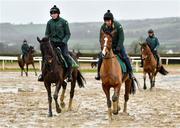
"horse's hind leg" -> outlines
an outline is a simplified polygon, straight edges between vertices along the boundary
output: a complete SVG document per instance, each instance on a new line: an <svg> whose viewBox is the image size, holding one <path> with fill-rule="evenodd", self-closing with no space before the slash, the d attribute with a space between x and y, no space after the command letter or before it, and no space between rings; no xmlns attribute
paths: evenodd
<svg viewBox="0 0 180 128"><path fill-rule="evenodd" d="M35 72L35 76L37 76L37 73L33 62L32 64L33 68Z"/></svg>
<svg viewBox="0 0 180 128"><path fill-rule="evenodd" d="M64 97L66 90L66 88L67 84L64 80L62 86L63 88L62 93L60 99L60 104L63 109L65 107L64 98Z"/></svg>
<svg viewBox="0 0 180 128"><path fill-rule="evenodd" d="M111 106L110 93L110 88L105 88L105 86L103 86L103 90L106 96L107 100L108 114L109 120L112 120L112 115Z"/></svg>
<svg viewBox="0 0 180 128"><path fill-rule="evenodd" d="M73 81L71 83L70 98L69 101L68 111L71 111L72 109L72 102L74 95L74 90L76 85L76 81L73 77Z"/></svg>
<svg viewBox="0 0 180 128"><path fill-rule="evenodd" d="M129 80L125 81L125 89L124 102L124 108L123 112L127 113L127 103L129 99L129 95L131 91L131 84L132 80L128 79Z"/></svg>
<svg viewBox="0 0 180 128"><path fill-rule="evenodd" d="M52 115L52 104L51 106L52 102L51 91L51 84L49 83L44 83L45 87L47 91L48 97L48 102L49 106L48 111L48 117L52 117L53 113Z"/></svg>
<svg viewBox="0 0 180 128"><path fill-rule="evenodd" d="M117 115L119 110L118 111L119 107L118 109L119 106L118 105L119 101L118 103L119 97L120 87L119 86L121 85L118 85L114 90L114 95L112 96L113 106L113 114Z"/></svg>
<svg viewBox="0 0 180 128"><path fill-rule="evenodd" d="M143 89L146 90L147 89L146 82L146 73L144 71L144 76L143 77L144 81L144 85Z"/></svg>
<svg viewBox="0 0 180 128"><path fill-rule="evenodd" d="M56 112L59 113L61 112L61 110L59 106L58 102L57 98L58 100L58 94L61 87L61 82L57 82L59 83L56 83L55 91L53 96L55 101L56 108Z"/></svg>

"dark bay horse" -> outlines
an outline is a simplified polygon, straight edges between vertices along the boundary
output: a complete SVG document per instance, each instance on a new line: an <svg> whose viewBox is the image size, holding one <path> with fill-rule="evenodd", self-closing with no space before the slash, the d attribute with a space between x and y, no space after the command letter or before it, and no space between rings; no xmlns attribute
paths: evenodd
<svg viewBox="0 0 180 128"><path fill-rule="evenodd" d="M28 75L28 65L32 64L33 68L35 72L35 76L37 76L37 74L34 63L33 56L33 55L35 51L33 46L30 46L29 49L28 54L24 56L24 60L23 62L23 58L19 56L21 56L22 55L18 56L18 62L19 66L21 69L21 76L23 76L23 70L25 73L27 77ZM26 64L26 70L25 72L24 67Z"/></svg>
<svg viewBox="0 0 180 128"><path fill-rule="evenodd" d="M131 83L133 83L132 79L130 79L128 74L122 74L122 70L120 65L117 59L115 54L113 53L112 46L112 42L113 32L111 33L104 33L102 30L101 35L101 48L103 56L104 56L103 59L102 65L100 70L100 74L102 82L102 87L107 99L108 113L109 120L113 119L112 118L112 111L114 115L115 114L118 114L119 109L120 111L119 100L120 90L123 83L125 82L125 89L124 100L125 100L124 104L124 108L123 112L127 113L127 103L129 98L129 94L133 93L134 95L135 91L135 87L136 88L134 84ZM114 90L114 95L112 96L113 106L113 110L111 110L111 105L110 92L110 88L113 88Z"/></svg>
<svg viewBox="0 0 180 128"><path fill-rule="evenodd" d="M44 79L44 84L47 91L48 97L49 108L49 112L48 116L50 117L54 114L52 114L52 109L51 105L52 101L51 92L51 84L54 83L55 83L55 91L53 97L55 101L56 108L56 112L59 113L61 112L61 109L57 100L58 98L58 94L62 85L63 89L60 99L61 104L60 104L62 108L65 107L64 98L65 93L66 89L66 82L64 81L66 78L66 72L63 66L62 62L60 62L56 53L55 54L55 50L47 37L42 38L42 41L38 36L37 39L40 44L40 49L42 54L43 62L42 74ZM84 87L84 84L85 80L78 68L74 68L72 74L73 79L71 83L70 98L69 103L68 110L72 110L72 102L74 95L74 91L76 84L76 80L79 86L80 87ZM75 60L75 56L71 56L74 58Z"/></svg>
<svg viewBox="0 0 180 128"><path fill-rule="evenodd" d="M150 85L151 85L150 89L152 89L155 85L155 78L158 72L162 74L163 75L167 75L168 73L164 68L162 65L158 66L157 67L157 62L147 43L146 42L144 43L139 43L141 47L141 51L143 62L144 67L143 65L144 82L144 87L142 88L147 89L146 84L146 74L148 73L150 81Z"/></svg>

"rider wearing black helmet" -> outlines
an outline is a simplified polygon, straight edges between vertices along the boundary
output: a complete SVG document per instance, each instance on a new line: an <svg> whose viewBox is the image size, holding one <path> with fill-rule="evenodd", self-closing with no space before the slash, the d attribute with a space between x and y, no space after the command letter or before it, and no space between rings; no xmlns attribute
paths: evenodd
<svg viewBox="0 0 180 128"><path fill-rule="evenodd" d="M112 43L112 47L114 54L119 55L125 63L127 67L127 68L130 78L135 78L133 74L133 72L132 67L127 54L123 43L124 43L124 34L122 25L118 22L114 20L113 14L112 14L109 9L104 15L104 22L102 26L101 27L100 32L102 31L110 33L113 31L115 32L113 38ZM100 80L100 69L102 62L102 55L99 59L98 64L98 72L96 77L95 78L96 80ZM101 40L101 37L100 38Z"/></svg>
<svg viewBox="0 0 180 128"><path fill-rule="evenodd" d="M160 44L159 45L159 41L157 37L155 37L154 31L151 29L149 29L148 32L148 38L147 36L146 41L152 52L156 58L157 60L157 66L161 65L160 64L160 57L158 53L158 49ZM141 58L141 67L143 67L143 61Z"/></svg>
<svg viewBox="0 0 180 128"><path fill-rule="evenodd" d="M60 12L59 8L55 5L50 9L50 15L52 18L47 23L46 29L45 36L49 37L51 43L54 48L60 48L63 56L64 57L66 61L68 66L67 71L67 76L68 80L66 81L71 82L72 80L72 69L71 58L69 56L68 48L68 44L67 44L71 34L69 28L68 22L60 16ZM43 81L43 76L41 75L38 80L41 81Z"/></svg>

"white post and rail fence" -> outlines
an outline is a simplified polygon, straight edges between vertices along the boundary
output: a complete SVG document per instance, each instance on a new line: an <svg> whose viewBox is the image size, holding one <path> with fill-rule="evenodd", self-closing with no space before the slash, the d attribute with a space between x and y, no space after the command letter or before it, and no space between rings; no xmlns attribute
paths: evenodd
<svg viewBox="0 0 180 128"><path fill-rule="evenodd" d="M0 60L2 63L1 69L4 70L5 70L5 66L7 61L12 61L10 62L15 61L19 60L18 59L17 57L9 56L0 56ZM99 60L97 59L93 59L93 57L79 57L78 61L81 62L91 63L92 62L96 62ZM139 70L140 58L141 57L130 57L132 61L133 64L135 64L135 70L137 71ZM167 65L169 64L169 60L180 60L180 57L161 57L161 60L165 60L166 61L166 65ZM39 68L41 71L42 58L43 57L34 57L34 61L39 63Z"/></svg>

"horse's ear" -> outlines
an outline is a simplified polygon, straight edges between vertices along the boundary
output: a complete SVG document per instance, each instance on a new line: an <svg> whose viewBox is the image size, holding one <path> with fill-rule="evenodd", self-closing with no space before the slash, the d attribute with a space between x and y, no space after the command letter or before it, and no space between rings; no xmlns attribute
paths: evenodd
<svg viewBox="0 0 180 128"><path fill-rule="evenodd" d="M139 45L142 46L142 44L143 43L139 42Z"/></svg>
<svg viewBox="0 0 180 128"><path fill-rule="evenodd" d="M37 37L37 40L40 44L41 42L41 41L39 37Z"/></svg>

